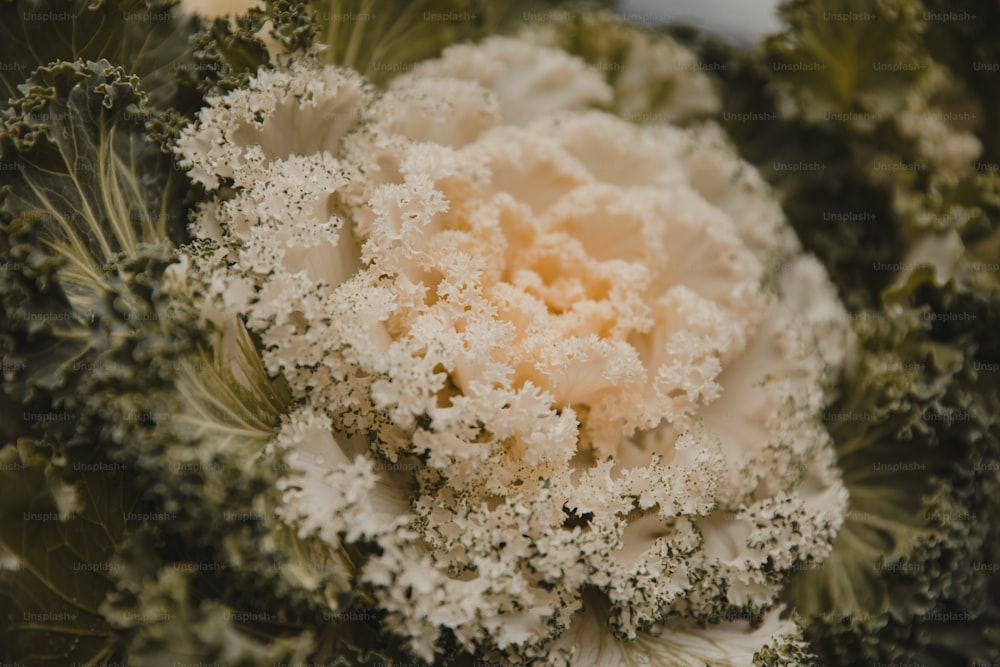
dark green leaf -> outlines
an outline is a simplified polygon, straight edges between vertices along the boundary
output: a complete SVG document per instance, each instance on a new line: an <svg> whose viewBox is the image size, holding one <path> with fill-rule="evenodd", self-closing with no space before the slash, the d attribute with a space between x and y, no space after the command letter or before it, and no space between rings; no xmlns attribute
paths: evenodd
<svg viewBox="0 0 1000 667"><path fill-rule="evenodd" d="M171 0L3 0L0 4L0 82L6 97L20 97L19 87L36 68L59 61L106 60L141 78L153 104L161 109L196 104L192 91L179 89L174 80L174 72L194 67L188 35L193 31L194 19L181 13Z"/></svg>
<svg viewBox="0 0 1000 667"><path fill-rule="evenodd" d="M22 661L32 665L49 666L97 662L114 653L113 631L98 610L113 587L108 573L114 566L109 560L128 533L128 517L136 501L124 482L124 472L111 463L94 464L76 473L47 464L45 458L31 452L32 447L25 442L19 449L8 445L0 454L0 549L18 562L16 569L0 571L0 596L6 613L0 618L0 646L5 659Z"/></svg>

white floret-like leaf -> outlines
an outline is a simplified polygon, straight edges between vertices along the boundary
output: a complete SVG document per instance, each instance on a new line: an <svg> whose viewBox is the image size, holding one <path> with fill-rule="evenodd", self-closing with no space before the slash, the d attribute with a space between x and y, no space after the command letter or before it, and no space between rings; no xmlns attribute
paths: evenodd
<svg viewBox="0 0 1000 667"><path fill-rule="evenodd" d="M178 141L179 161L192 179L210 189L216 189L223 179L233 179L237 185L252 185L257 179L268 175L268 165L272 160L321 152L337 153L344 136L357 126L361 113L371 103L372 89L358 74L346 69L317 67L308 63L298 63L289 71L261 70L246 88L237 89L226 95L208 98L206 107L198 113L198 124L187 127Z"/></svg>
<svg viewBox="0 0 1000 667"><path fill-rule="evenodd" d="M272 445L285 454L285 460L291 472L283 481L285 503L281 512L282 518L296 527L302 537L317 535L336 550L344 542L355 542L362 538L373 539L393 533L409 524L409 506L405 486L399 485L393 475L376 471L376 462L364 453L366 446L342 437L339 442L333 435L331 420L315 411L307 408L291 414Z"/></svg>
<svg viewBox="0 0 1000 667"><path fill-rule="evenodd" d="M417 78L456 79L477 82L496 95L504 122L513 125L522 125L533 120L559 112L584 108L588 105L611 102L612 91L599 73L587 67L584 62L560 51L539 47L518 39L502 37L491 37L476 45L456 45L445 50L440 59L420 65L406 76Z"/></svg>

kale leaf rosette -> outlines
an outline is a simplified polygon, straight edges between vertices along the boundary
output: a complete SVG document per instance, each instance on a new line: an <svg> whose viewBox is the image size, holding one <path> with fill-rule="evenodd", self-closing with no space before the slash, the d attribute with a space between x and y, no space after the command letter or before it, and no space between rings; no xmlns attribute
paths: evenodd
<svg viewBox="0 0 1000 667"><path fill-rule="evenodd" d="M369 0L0 0L0 80L10 97L0 118L0 662L29 665L323 665L775 667L911 663L939 667L996 662L1000 473L1000 398L996 395L1000 160L990 81L994 9L974 0L948 11L935 1L784 2L784 30L749 48L687 27L643 28L597 5L546 0L373 2Z"/></svg>

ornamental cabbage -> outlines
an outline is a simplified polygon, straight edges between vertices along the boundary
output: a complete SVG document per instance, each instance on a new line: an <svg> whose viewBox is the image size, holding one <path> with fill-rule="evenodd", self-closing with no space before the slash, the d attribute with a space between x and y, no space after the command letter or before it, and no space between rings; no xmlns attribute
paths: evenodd
<svg viewBox="0 0 1000 667"><path fill-rule="evenodd" d="M746 664L765 646L796 646L796 624L778 618L775 599L787 574L824 560L843 520L847 501L821 415L851 347L847 318L819 262L804 253L761 177L737 157L714 126L635 125L605 110L615 94L599 72L565 52L513 38L493 37L475 45L458 45L396 77L382 92L348 69L300 61L288 68L259 72L245 88L211 98L178 142L178 155L191 178L217 194L193 216L192 236L219 244L213 264L192 256L213 279L212 313L239 314L261 341L266 368L288 381L295 404L269 447L284 454L294 473L284 479L283 521L337 551L352 543L379 546L361 569L391 627L425 661L451 636L464 648L518 663L583 664Z"/></svg>

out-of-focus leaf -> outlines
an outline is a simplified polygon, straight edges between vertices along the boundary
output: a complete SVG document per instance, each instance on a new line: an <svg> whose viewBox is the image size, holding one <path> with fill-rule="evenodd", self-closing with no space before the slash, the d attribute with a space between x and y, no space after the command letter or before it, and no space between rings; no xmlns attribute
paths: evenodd
<svg viewBox="0 0 1000 667"><path fill-rule="evenodd" d="M18 562L14 569L0 570L0 599L5 613L0 617L0 654L8 661L16 660L41 667L96 663L114 654L113 630L98 610L113 587L109 577L110 559L127 535L136 500L124 482L125 472L113 463L89 464L86 470L74 472L52 466L25 441L19 448L9 445L0 451L0 548Z"/></svg>

